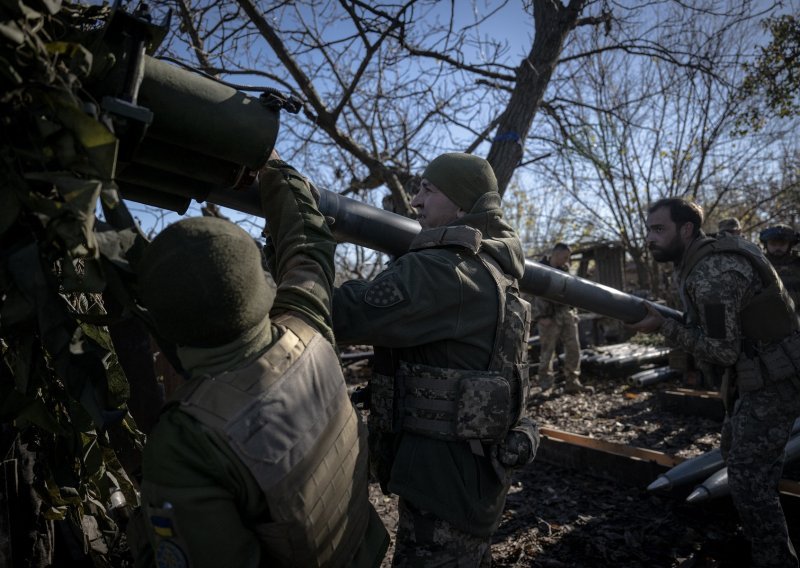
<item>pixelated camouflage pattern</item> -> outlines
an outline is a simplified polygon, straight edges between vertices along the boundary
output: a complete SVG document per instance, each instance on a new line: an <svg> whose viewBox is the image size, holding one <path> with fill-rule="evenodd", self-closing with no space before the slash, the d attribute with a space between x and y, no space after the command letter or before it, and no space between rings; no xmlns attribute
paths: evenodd
<svg viewBox="0 0 800 568"><path fill-rule="evenodd" d="M368 424L371 431L379 432L395 432L398 425L396 424L394 407L395 395L395 377L381 374L376 372L373 375L370 385L370 398Z"/></svg>
<svg viewBox="0 0 800 568"><path fill-rule="evenodd" d="M782 474L784 459L784 447L789 438L793 422L800 413L800 396L790 380L769 384L761 389L741 394L725 424L722 449L726 459L731 494L745 532L752 545L752 565L758 567L774 567L797 566L797 558L790 540L786 523L779 499L778 484Z"/></svg>
<svg viewBox="0 0 800 568"><path fill-rule="evenodd" d="M444 440L456 440L455 423L460 381L470 375L470 371L435 367L419 364L411 365L402 362L397 372L397 380L402 387L404 396L396 400L402 414L402 429ZM436 405L437 402L450 404Z"/></svg>
<svg viewBox="0 0 800 568"><path fill-rule="evenodd" d="M743 255L729 253L718 253L702 257L679 285L688 317L686 324L667 319L660 330L670 344L691 353L700 360L726 370L728 379L722 394L728 405L728 416L723 430L722 449L726 456L732 496L745 532L751 542L753 566L796 566L797 562L788 534L777 487L782 471L784 445L788 439L792 423L800 412L800 393L795 385L796 380L766 381L759 387L735 390L736 378L732 368L740 358L742 332L739 315L743 308L762 288L761 278ZM721 318L721 322L709 321L709 317ZM707 306L718 306L708 311Z"/></svg>
<svg viewBox="0 0 800 568"><path fill-rule="evenodd" d="M509 383L504 377L485 377L467 376L460 381L459 388L458 406L456 416L456 436L460 439L475 439L487 442L499 442L503 441L513 418L511 395Z"/></svg>
<svg viewBox="0 0 800 568"><path fill-rule="evenodd" d="M500 300L500 310L495 333L495 343L489 370L500 374L508 380L511 387L512 408L513 414L508 424L512 425L523 416L529 390L528 339L532 316L531 304L521 297L517 281L505 274L495 260L485 253L480 253L480 257L495 280Z"/></svg>
<svg viewBox="0 0 800 568"><path fill-rule="evenodd" d="M508 434L502 443L497 445L497 460L507 468L514 468L522 466L532 462L535 457L540 441L540 437L538 426L535 421L527 417L521 419Z"/></svg>
<svg viewBox="0 0 800 568"><path fill-rule="evenodd" d="M491 539L487 537L478 537L459 530L450 523L437 517L431 513L416 507L401 497L398 506L399 515L395 548L392 566L396 568L430 568L446 566L481 568L491 567Z"/></svg>
<svg viewBox="0 0 800 568"><path fill-rule="evenodd" d="M740 309L763 288L759 277L748 261L742 256L731 253L709 255L698 262L683 284L679 283L688 320L686 325L671 319L665 321L660 331L672 346L678 347L692 354L698 359L718 366L729 367L735 364L739 357L742 334L739 322ZM710 337L707 332L709 328L708 313L705 306L719 306L723 317L723 337Z"/></svg>
<svg viewBox="0 0 800 568"><path fill-rule="evenodd" d="M554 374L553 370L556 348L559 341L564 345L564 363L563 372L568 384L576 382L580 375L580 346L578 333L577 316L572 310L559 310L551 317L549 322L538 321L538 327L540 342L540 352L538 374L538 383L544 391L553 386L554 380Z"/></svg>
<svg viewBox="0 0 800 568"><path fill-rule="evenodd" d="M398 383L402 385L404 395L399 402L402 413L402 426L404 430L448 441L476 439L489 442L500 442L508 429L513 415L511 393L508 379L493 373L454 369L446 369L424 365L410 365L402 363L397 374Z"/></svg>
<svg viewBox="0 0 800 568"><path fill-rule="evenodd" d="M800 313L800 255L795 251L790 251L790 254L783 256L785 257L776 258L771 255L767 254L767 259L771 262L781 279L785 288L789 292L794 304L795 311Z"/></svg>

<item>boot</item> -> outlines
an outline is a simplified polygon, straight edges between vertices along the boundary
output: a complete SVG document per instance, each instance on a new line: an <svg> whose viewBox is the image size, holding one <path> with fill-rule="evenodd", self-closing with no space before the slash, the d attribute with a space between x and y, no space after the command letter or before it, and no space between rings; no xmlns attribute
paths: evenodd
<svg viewBox="0 0 800 568"><path fill-rule="evenodd" d="M585 393L594 394L594 388L590 386L583 385L578 378L573 378L567 380L564 388L565 392L570 394Z"/></svg>
<svg viewBox="0 0 800 568"><path fill-rule="evenodd" d="M545 394L549 392L553 389L554 383L554 377L550 376L546 376L539 379L539 385L542 393Z"/></svg>

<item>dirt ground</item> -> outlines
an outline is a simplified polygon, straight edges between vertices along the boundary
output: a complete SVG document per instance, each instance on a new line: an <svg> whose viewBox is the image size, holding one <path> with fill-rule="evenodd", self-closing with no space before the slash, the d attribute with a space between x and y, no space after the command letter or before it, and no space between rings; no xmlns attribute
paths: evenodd
<svg viewBox="0 0 800 568"><path fill-rule="evenodd" d="M501 524L493 540L493 565L499 567L586 568L669 567L727 567L746 566L747 545L737 527L735 513L729 499L715 501L704 507L683 504L692 486L676 494L653 494L640 487L603 480L537 460L517 474L510 491ZM720 423L713 420L677 415L662 411L655 398L657 390L681 386L675 381L644 388L629 387L622 379L594 378L584 376L584 382L594 387L594 394L566 394L559 388L547 396L535 393L528 402L531 415L540 425L686 457L709 451L718 445ZM371 487L371 499L393 538L397 520L397 496L385 497L374 483ZM382 566L390 567L392 551L391 547Z"/></svg>

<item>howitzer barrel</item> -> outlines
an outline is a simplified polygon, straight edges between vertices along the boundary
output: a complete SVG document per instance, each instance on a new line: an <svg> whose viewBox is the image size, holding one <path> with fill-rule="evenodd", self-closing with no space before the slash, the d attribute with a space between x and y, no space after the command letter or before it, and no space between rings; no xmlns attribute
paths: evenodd
<svg viewBox="0 0 800 568"><path fill-rule="evenodd" d="M333 218L332 231L337 239L360 245L394 255L402 255L421 228L417 222L402 216L376 208L332 192L321 190L320 209L325 216ZM561 303L567 304L630 323L641 320L646 314L644 300L607 286L596 283L532 261L526 261L524 275L520 282L520 287L523 291ZM262 216L258 189L252 186L242 190L214 190L207 197L208 201L247 213ZM661 305L650 304L665 317L680 319L682 313Z"/></svg>

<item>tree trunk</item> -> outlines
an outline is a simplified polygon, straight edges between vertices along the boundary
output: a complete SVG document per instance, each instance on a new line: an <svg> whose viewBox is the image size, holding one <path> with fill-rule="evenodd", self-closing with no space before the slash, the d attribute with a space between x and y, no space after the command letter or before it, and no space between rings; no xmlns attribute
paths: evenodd
<svg viewBox="0 0 800 568"><path fill-rule="evenodd" d="M541 102L562 49L565 38L575 26L579 15L587 0L571 0L566 8L560 1L546 0L534 0L535 37L531 50L517 70L517 79L507 107L501 118L487 158L497 176L499 191L503 194L523 156L523 144L528 135L534 117Z"/></svg>

